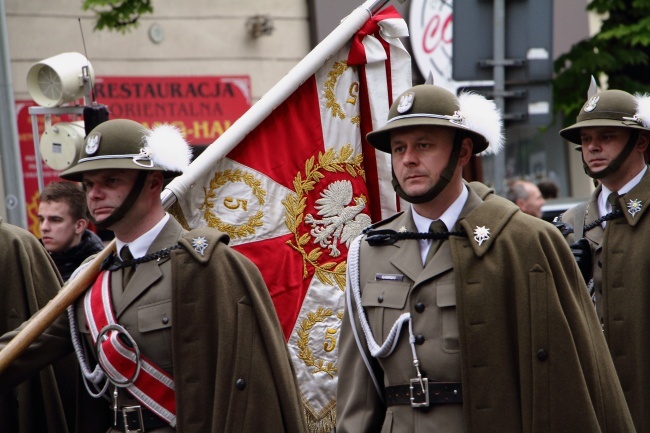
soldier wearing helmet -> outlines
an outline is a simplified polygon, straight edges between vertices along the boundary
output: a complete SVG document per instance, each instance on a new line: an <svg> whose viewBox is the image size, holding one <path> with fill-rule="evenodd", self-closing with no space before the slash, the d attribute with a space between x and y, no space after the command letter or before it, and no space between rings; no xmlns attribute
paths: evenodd
<svg viewBox="0 0 650 433"><path fill-rule="evenodd" d="M178 129L165 124L150 130L134 121L119 119L101 123L89 134L76 164L61 174L64 179L83 182L90 216L94 225L114 231L118 253L105 260L97 279L68 311L70 318L61 316L0 378L0 391L75 348L85 387L78 388L87 397L78 413L78 430L85 432L146 432L163 433L283 432L302 433L306 430L295 379L280 325L267 289L258 269L245 257L227 246L228 236L214 229L204 228L187 231L163 209L160 198L165 178L183 171L189 163L190 149ZM0 338L0 350L13 334ZM96 399L90 407L88 394Z"/></svg>
<svg viewBox="0 0 650 433"><path fill-rule="evenodd" d="M647 252L646 241L650 235L650 220L644 219L650 200L650 178L644 155L650 141L650 95L633 95L620 90L608 90L597 92L594 83L574 125L560 131L562 137L579 146L586 174L600 183L587 202L576 206L558 218L558 223L571 247L592 295L600 322L615 364L637 431L650 433L650 347L647 343L650 339L650 292L647 288L647 279L650 262Z"/></svg>
<svg viewBox="0 0 650 433"><path fill-rule="evenodd" d="M550 224L522 212L513 202L497 196L482 183L466 184L460 174L472 154L498 151L502 143L501 117L493 102L473 93L457 96L435 85L427 84L410 88L393 102L386 124L366 137L372 146L391 155L395 193L410 204L405 211L370 227L349 247L346 304L339 344L339 377L337 397L337 433L404 432L521 432L634 431L603 335L592 330L599 325L575 262L560 233Z"/></svg>

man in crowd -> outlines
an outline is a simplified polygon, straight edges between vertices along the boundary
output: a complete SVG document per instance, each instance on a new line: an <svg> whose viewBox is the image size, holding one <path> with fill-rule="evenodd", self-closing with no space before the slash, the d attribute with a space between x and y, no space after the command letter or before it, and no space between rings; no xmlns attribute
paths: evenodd
<svg viewBox="0 0 650 433"><path fill-rule="evenodd" d="M576 123L560 132L565 139L581 147L584 170L588 176L599 183L588 202L576 206L558 218L559 225L570 244L592 294L600 324L606 338L637 432L642 433L650 432L650 319L650 292L647 284L650 267L650 258L647 253L647 241L650 237L650 219L644 219L650 200L650 178L644 156L650 140L650 98L614 89L591 93L579 114Z"/></svg>
<svg viewBox="0 0 650 433"><path fill-rule="evenodd" d="M449 433L527 432L565 433L586 432L634 432L632 422L607 347L579 270L559 231L547 223L530 216L480 183L465 184L460 173L472 154L498 151L502 141L501 118L493 103L473 93L458 97L442 88L427 84L411 88L396 99L390 110L387 124L366 137L375 148L392 154L393 184L398 195L411 204L405 211L375 225L351 245L348 257L348 285L339 348L339 383L337 397L337 433L403 432L418 433L439 431Z"/></svg>
<svg viewBox="0 0 650 433"><path fill-rule="evenodd" d="M72 182L65 181L61 182L52 182L41 191L38 212L38 218L40 223L41 241L53 259L64 281L68 280L72 273L87 257L102 250L104 246L99 236L87 229L88 223L85 194L78 184Z"/></svg>
<svg viewBox="0 0 650 433"><path fill-rule="evenodd" d="M540 218L542 217L542 206L546 203L539 188L534 183L523 180L517 180L511 184L507 193L507 198L518 206L524 213Z"/></svg>
<svg viewBox="0 0 650 433"><path fill-rule="evenodd" d="M35 313L56 295L61 285L61 280L51 259L43 247L32 234L20 228L0 220L0 271L3 281L0 291L0 333L3 334L16 328ZM0 393L0 433L68 433L69 429L67 422L74 420L74 392L75 366L74 359L67 359L59 362L54 366L48 366L28 380L10 389L3 389Z"/></svg>
<svg viewBox="0 0 650 433"><path fill-rule="evenodd" d="M108 228L115 233L118 255L105 260L95 282L69 311L72 326L68 326L68 317L62 317L49 328L0 377L0 391L74 348L80 362L88 394L101 400L92 409L79 410L78 431L91 432L145 431L157 433L304 432L305 427L298 390L282 331L269 294L258 270L248 259L227 246L228 236L214 229L204 228L188 232L163 209L160 199L164 179L185 169L190 157L189 147L178 130L166 124L151 130L131 120L117 119L101 123L89 133L77 164L62 173L64 179L83 182L92 223L99 228ZM0 349L11 336L0 338Z"/></svg>

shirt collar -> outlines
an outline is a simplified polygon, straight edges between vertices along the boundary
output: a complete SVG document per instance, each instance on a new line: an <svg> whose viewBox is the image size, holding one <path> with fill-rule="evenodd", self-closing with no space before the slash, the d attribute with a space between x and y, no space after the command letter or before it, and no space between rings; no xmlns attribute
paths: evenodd
<svg viewBox="0 0 650 433"><path fill-rule="evenodd" d="M467 200L469 196L469 192L464 184L462 190L456 199L439 218L445 225L449 231L454 227ZM424 233L428 232L430 225L434 220L421 216L412 207L412 211L414 222L418 231Z"/></svg>
<svg viewBox="0 0 650 433"><path fill-rule="evenodd" d="M601 217L602 216L612 211L610 203L607 200L612 191L608 189L605 185L602 185L601 193L598 198L598 206ZM648 166L646 165L639 173L621 188L617 191L619 195L624 195L637 185L638 185L645 174L647 170Z"/></svg>
<svg viewBox="0 0 650 433"><path fill-rule="evenodd" d="M132 242L126 243L116 238L116 244L118 255L124 245L128 245L133 258L136 259L144 256L147 252L156 238L160 233L165 225L170 220L170 215L167 212L163 217L155 226Z"/></svg>

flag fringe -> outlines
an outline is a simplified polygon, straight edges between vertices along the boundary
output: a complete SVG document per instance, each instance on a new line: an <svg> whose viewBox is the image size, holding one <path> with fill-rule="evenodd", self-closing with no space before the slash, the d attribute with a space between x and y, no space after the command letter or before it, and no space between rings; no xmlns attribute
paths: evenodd
<svg viewBox="0 0 650 433"><path fill-rule="evenodd" d="M336 404L332 404L330 408L321 415L317 417L314 413L309 410L304 411L307 423L309 433L330 433L336 428Z"/></svg>

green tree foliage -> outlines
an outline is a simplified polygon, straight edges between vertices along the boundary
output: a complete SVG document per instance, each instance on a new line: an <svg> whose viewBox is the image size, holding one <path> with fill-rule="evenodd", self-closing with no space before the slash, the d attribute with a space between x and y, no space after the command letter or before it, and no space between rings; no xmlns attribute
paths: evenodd
<svg viewBox="0 0 650 433"><path fill-rule="evenodd" d="M152 0L84 0L82 6L84 10L91 10L96 13L97 21L94 30L101 30L105 29L118 31L123 33L137 27L140 16L144 14L153 12Z"/></svg>
<svg viewBox="0 0 650 433"><path fill-rule="evenodd" d="M607 79L609 88L625 90L633 94L650 92L650 0L592 0L586 9L606 16L599 33L574 45L569 52L561 56L555 61L554 100L555 110L563 113L567 124L573 123L586 98L591 76L598 78L605 75Z"/></svg>

